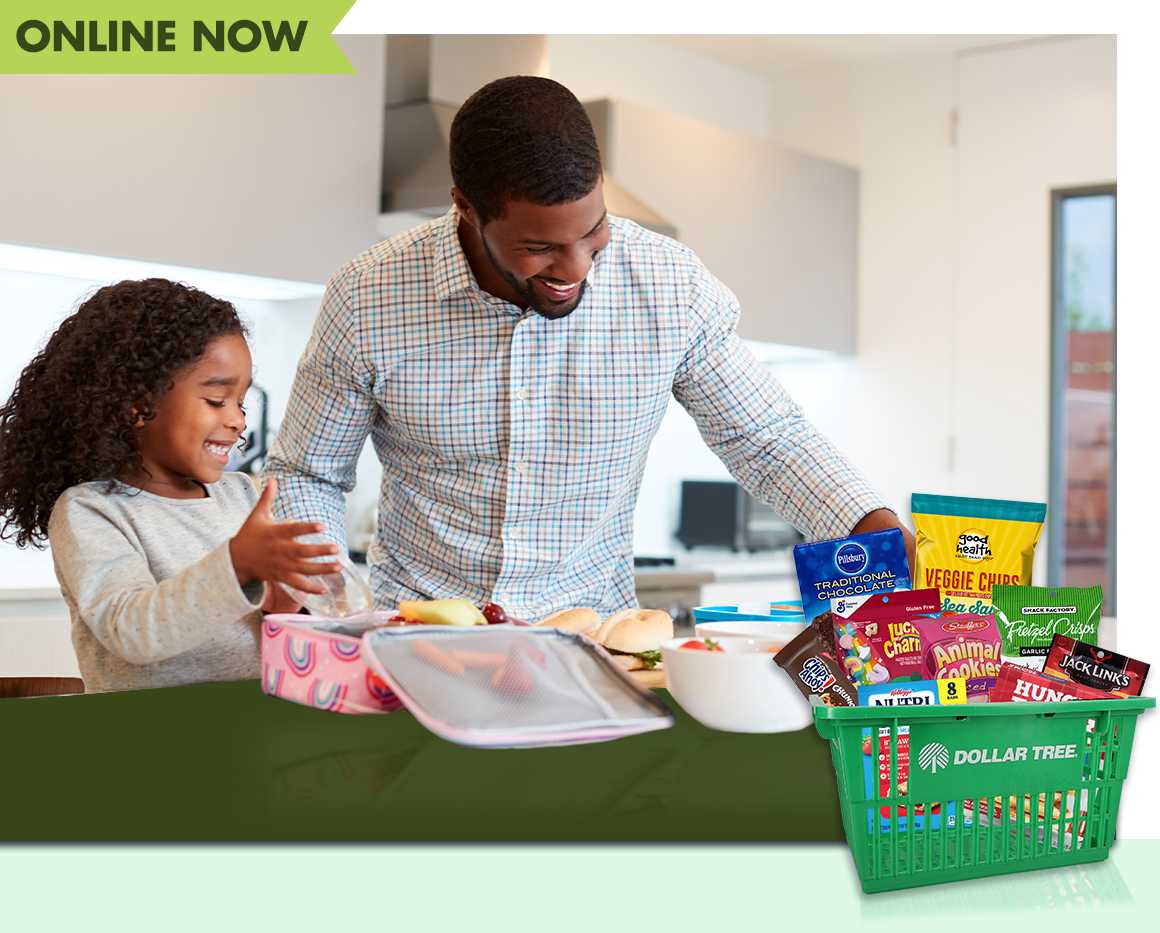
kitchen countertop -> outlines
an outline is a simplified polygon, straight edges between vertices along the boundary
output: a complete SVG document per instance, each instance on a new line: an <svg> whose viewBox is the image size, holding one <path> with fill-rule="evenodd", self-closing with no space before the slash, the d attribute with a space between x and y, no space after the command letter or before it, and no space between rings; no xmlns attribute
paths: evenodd
<svg viewBox="0 0 1160 933"><path fill-rule="evenodd" d="M666 691L657 691L678 717L674 728L606 742L553 748L486 750L457 747L427 732L407 711L375 716L347 716L304 707L263 694L259 682L237 682L107 694L0 700L0 735L4 736L5 767L0 769L1 839L9 840L844 840L829 746L812 727L782 735L729 733L706 729L682 711Z"/></svg>

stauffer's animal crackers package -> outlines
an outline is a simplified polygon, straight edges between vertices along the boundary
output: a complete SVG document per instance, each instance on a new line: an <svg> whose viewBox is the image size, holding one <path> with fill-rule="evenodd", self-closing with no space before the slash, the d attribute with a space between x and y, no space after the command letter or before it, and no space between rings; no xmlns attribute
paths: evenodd
<svg viewBox="0 0 1160 933"><path fill-rule="evenodd" d="M986 702L990 691L995 686L1001 665L1001 639L993 617L974 614L965 614L935 619L922 620L916 619L912 623L919 632L925 678L938 680L960 677L967 677L966 692L968 702Z"/></svg>
<svg viewBox="0 0 1160 933"><path fill-rule="evenodd" d="M829 616L832 598L857 596L879 591L910 590L911 583L902 531L896 528L850 536L846 538L794 546L794 555L805 620L808 625L821 615Z"/></svg>
<svg viewBox="0 0 1160 933"><path fill-rule="evenodd" d="M995 584L1030 586L1035 549L1046 514L1046 505L1040 503L913 494L912 509L916 535L916 587L937 587L943 592L943 611L987 615L992 613L992 588Z"/></svg>

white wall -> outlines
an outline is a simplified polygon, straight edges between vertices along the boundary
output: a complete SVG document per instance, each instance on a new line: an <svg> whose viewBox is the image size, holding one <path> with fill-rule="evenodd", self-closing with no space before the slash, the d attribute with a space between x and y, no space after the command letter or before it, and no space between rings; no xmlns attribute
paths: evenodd
<svg viewBox="0 0 1160 933"><path fill-rule="evenodd" d="M0 121L6 142L0 149L0 241L322 283L341 263L373 244L379 192L384 39L376 36L341 36L338 41L359 74L344 75L0 75Z"/></svg>
<svg viewBox="0 0 1160 933"><path fill-rule="evenodd" d="M851 68L801 72L770 82L769 138L781 143L860 168L858 352L853 359L772 367L816 424L852 457L909 523L909 496L913 491L1047 501L1050 191L1054 187L1115 181L1115 37L1094 37L1020 46L960 58L952 54ZM725 478L695 450L699 441L688 419L671 418L658 434L646 477L636 528L638 552L667 553L679 546L664 531L675 528L678 479ZM1034 579L1043 583L1047 560L1039 560ZM957 142L951 131L957 110Z"/></svg>

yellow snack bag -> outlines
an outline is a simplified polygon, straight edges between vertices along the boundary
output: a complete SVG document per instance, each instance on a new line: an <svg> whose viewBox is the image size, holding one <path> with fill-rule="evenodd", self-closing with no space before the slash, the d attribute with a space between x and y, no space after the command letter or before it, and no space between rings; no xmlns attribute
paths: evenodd
<svg viewBox="0 0 1160 933"><path fill-rule="evenodd" d="M942 606L944 612L992 614L992 585L1031 585L1034 551L1046 515L1046 505L1041 503L912 494L912 508L916 537L915 589L937 587L943 595Z"/></svg>

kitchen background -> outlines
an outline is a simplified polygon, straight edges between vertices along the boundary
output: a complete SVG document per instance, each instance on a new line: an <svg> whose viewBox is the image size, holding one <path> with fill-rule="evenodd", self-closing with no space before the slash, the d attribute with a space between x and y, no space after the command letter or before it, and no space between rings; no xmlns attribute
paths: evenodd
<svg viewBox="0 0 1160 933"><path fill-rule="evenodd" d="M907 523L912 491L1042 501L1048 495L1051 333L1051 191L1116 181L1116 39L1112 36L435 36L428 42L428 96L455 106L487 79L518 71L551 75L586 101L610 100L608 173L671 226L742 300L741 335L750 338L811 419L861 466ZM1 76L0 121L11 144L0 148L0 243L159 263L195 270L181 276L234 299L252 324L256 379L269 393L269 427L276 429L326 278L343 263L382 238L426 218L417 212L381 213L383 126L393 61L383 36L337 36L358 75L242 76ZM724 549L687 552L676 539L681 481L730 478L675 403L653 445L636 514L635 553L677 560L706 603L796 595L785 555L735 555ZM0 675L76 674L50 554L4 546L0 557ZM101 273L40 264L44 257L0 246L1 385L9 386L49 332L101 278ZM353 544L377 495L378 473L368 451L347 516ZM1047 582L1042 543L1034 582Z"/></svg>

